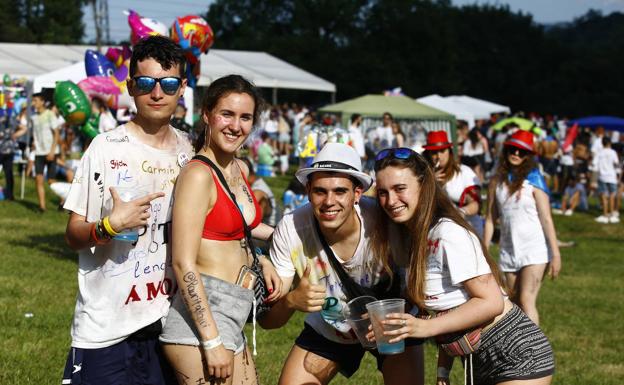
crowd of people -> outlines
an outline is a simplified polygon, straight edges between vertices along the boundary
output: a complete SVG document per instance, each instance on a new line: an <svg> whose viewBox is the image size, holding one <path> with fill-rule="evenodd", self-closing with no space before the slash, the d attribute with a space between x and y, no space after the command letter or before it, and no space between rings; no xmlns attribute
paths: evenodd
<svg viewBox="0 0 624 385"><path fill-rule="evenodd" d="M551 213L551 196L562 195L561 212L566 215L581 207L587 194L600 193L603 213L598 222L617 223L621 191L619 158L611 143L620 143L613 133L582 131L570 148L562 146L567 134L549 122L541 136L511 124L499 131L480 125L471 129L461 123L455 143L446 131L429 131L422 143L413 143L390 113L383 114L381 125L363 130L361 115L353 114L346 141L323 143L313 158L301 162L285 194L285 213L263 178L286 171L301 150L300 141L317 125L336 126L333 116L319 117L300 105L266 107L258 90L242 76L232 75L214 80L203 95L200 124L193 128L184 122L185 58L181 48L166 37L156 36L139 41L131 56L128 87L137 109L130 121L103 131L88 144L75 167L63 206L69 213L65 240L79 254L79 286L63 383L134 384L259 384L254 360L256 323L269 330L283 327L297 310L308 315L282 367L279 384L327 384L339 373L350 378L367 351L374 355L385 384L424 384L423 340L433 337L438 345L437 384L448 385L454 357L460 357L470 384L519 383L550 384L555 368L553 349L540 327L536 301L544 275L557 278L563 266ZM391 356L363 347L342 312L354 295L354 288L372 291L377 298L404 297L408 306L384 320L390 342L405 341L405 351ZM45 210L43 170L49 182L54 180L57 160L74 142L70 132L38 94L33 97L34 164L41 210ZM28 129L24 116L13 131L0 131L0 140L13 141ZM247 322L253 323L252 351L242 330ZM500 261L490 258L489 247L498 237ZM256 283L264 282L267 296L258 302ZM142 192L129 198L121 192L130 189ZM368 334L370 341L381 337L376 331ZM135 231L134 240L122 235ZM93 104L102 115L102 105Z"/></svg>

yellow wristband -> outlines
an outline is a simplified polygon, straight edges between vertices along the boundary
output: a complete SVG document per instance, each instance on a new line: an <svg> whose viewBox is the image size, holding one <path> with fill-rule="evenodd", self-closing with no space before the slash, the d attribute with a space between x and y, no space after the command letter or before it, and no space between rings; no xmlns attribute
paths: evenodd
<svg viewBox="0 0 624 385"><path fill-rule="evenodd" d="M110 224L108 215L107 216L103 218L102 223L106 231L109 235L113 237L118 235L119 233L114 230Z"/></svg>

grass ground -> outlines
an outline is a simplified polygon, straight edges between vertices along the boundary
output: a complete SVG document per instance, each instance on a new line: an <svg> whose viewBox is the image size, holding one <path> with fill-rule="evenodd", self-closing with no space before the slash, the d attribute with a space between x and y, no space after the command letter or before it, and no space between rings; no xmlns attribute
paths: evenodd
<svg viewBox="0 0 624 385"><path fill-rule="evenodd" d="M67 214L52 210L42 214L36 213L36 200L33 181L26 182L26 200L13 202L0 201L0 374L0 384L58 384L70 342L69 332L77 288L77 256L65 244L63 238ZM576 214L572 217L555 217L559 239L576 241L576 247L562 249L563 269L560 280L544 282L539 302L543 329L550 339L556 354L557 370L553 384L572 385L619 385L624 383L624 323L622 319L622 300L624 296L624 250L623 246L624 224L600 225L593 221L594 212L589 214ZM259 331L257 364L262 384L276 384L283 361L302 326L303 316L299 313L280 331ZM367 355L358 373L349 381L340 376L331 384L348 384L369 385L382 383L371 356ZM429 343L426 347L426 384L435 384L435 349ZM267 180L275 191L282 191L289 181L287 176ZM456 363L452 378L454 385L463 383L461 365ZM48 190L49 209L59 204Z"/></svg>

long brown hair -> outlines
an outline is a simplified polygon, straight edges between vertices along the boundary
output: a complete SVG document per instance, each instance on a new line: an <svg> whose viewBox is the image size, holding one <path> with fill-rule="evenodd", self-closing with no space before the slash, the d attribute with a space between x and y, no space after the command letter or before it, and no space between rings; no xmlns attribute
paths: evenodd
<svg viewBox="0 0 624 385"><path fill-rule="evenodd" d="M387 167L409 168L420 184L419 200L415 209L415 214L405 225L411 238L409 254L410 260L408 271L407 293L410 299L420 307L424 308L426 269L428 254L428 235L430 230L443 218L449 219L475 235L479 239L479 243L488 264L498 284L502 287L502 283L498 267L489 255L487 249L472 227L463 217L440 185L436 181L433 170L427 161L421 156L415 153L407 159L399 159L389 156L381 160L377 161L375 169L379 171ZM378 220L371 237L371 242L374 255L379 259L387 271L391 272L391 252L389 236L390 219L378 204Z"/></svg>
<svg viewBox="0 0 624 385"><path fill-rule="evenodd" d="M448 147L447 149L449 152L449 158L447 163L443 170L444 176L445 174L444 180L444 184L450 181L454 176L460 172L460 164L456 159L453 152L452 147ZM432 168L435 166L431 157L431 151L424 150L423 154Z"/></svg>
<svg viewBox="0 0 624 385"><path fill-rule="evenodd" d="M501 183L504 183L508 188L510 196L519 191L523 183L530 171L537 167L537 165L532 154L527 155L524 160L519 166L515 166L510 163L507 156L510 154L510 146L504 146L503 150L499 159L499 164L496 170L495 177L493 185L496 186Z"/></svg>
<svg viewBox="0 0 624 385"><path fill-rule="evenodd" d="M259 116L266 106L259 90L249 81L239 75L229 75L213 81L205 92L202 102L202 115L206 114L214 109L221 98L225 97L232 93L247 94L253 99L254 103L253 123L258 122ZM195 152L199 152L205 144L206 132L198 135L194 145ZM204 130L209 128L204 124Z"/></svg>

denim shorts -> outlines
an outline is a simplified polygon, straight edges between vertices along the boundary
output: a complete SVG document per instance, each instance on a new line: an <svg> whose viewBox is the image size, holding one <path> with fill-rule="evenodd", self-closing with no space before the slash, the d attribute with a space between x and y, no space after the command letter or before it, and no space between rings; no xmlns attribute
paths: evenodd
<svg viewBox="0 0 624 385"><path fill-rule="evenodd" d="M208 300L209 307L216 324L225 348L237 354L244 350L245 346L244 326L252 308L253 299L254 295L252 291L214 277L201 274L201 277ZM163 343L200 346L200 341L198 332L179 291L174 296L162 333L159 339Z"/></svg>
<svg viewBox="0 0 624 385"><path fill-rule="evenodd" d="M598 193L602 195L603 194L612 195L616 193L617 191L617 184L613 183L598 181Z"/></svg>

